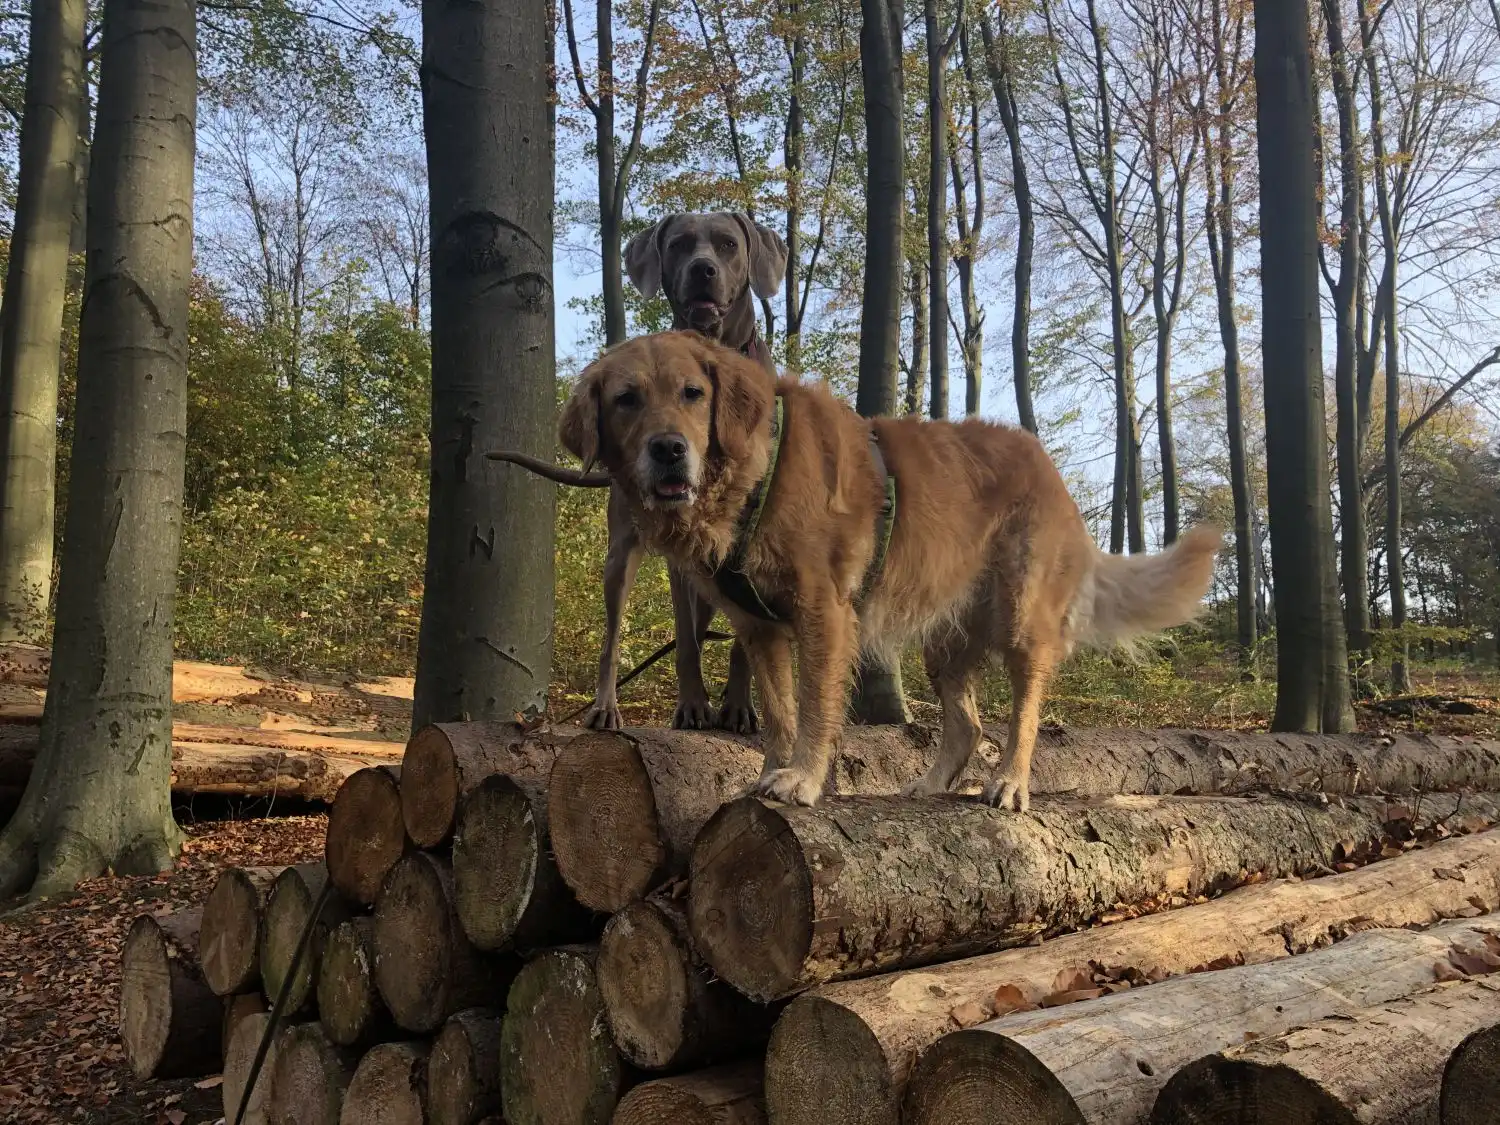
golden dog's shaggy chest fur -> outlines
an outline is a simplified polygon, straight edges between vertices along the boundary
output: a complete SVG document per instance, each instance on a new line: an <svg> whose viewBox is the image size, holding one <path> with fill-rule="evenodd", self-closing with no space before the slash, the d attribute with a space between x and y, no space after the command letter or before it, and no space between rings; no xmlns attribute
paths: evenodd
<svg viewBox="0 0 1500 1125"><path fill-rule="evenodd" d="M743 549L743 570L766 601L787 608L788 623L765 622L727 599L713 581L714 570L732 551L748 497L766 472L772 446L773 391L749 359L686 333L661 333L617 346L584 372L561 420L562 442L573 454L605 464L621 485L646 544L668 556L728 615L747 650L765 717L765 768L756 791L778 799L812 805L819 797L843 716L846 691L860 647L890 655L917 639L943 711L943 745L927 774L906 788L912 795L945 791L959 777L981 738L973 683L991 654L1004 660L1014 691L1006 755L986 795L996 803L1023 809L1042 698L1055 667L1078 643L1108 647L1191 619L1209 584L1220 533L1196 527L1161 555L1124 558L1101 553L1043 446L1026 430L974 420L957 423L861 418L821 387L781 380L774 389L784 402L784 432L759 525ZM900 497L887 557L863 604L855 604L876 551L876 518L885 496L869 441L871 425ZM791 642L800 655L794 684Z"/></svg>

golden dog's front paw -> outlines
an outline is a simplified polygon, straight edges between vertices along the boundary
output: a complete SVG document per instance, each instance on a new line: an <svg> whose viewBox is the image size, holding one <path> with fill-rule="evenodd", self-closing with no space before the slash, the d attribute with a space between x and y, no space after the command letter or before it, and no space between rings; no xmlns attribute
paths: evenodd
<svg viewBox="0 0 1500 1125"><path fill-rule="evenodd" d="M904 786L900 792L902 797L923 797L947 793L950 787L942 777L934 775L933 771L929 771L920 778Z"/></svg>
<svg viewBox="0 0 1500 1125"><path fill-rule="evenodd" d="M984 802L996 807L1025 813L1029 808L1029 778L1012 776L1010 771L1002 768L984 791Z"/></svg>
<svg viewBox="0 0 1500 1125"><path fill-rule="evenodd" d="M782 768L763 776L753 787L756 795L779 801L788 804L796 804L810 807L815 805L821 795L822 784L802 771L794 768Z"/></svg>

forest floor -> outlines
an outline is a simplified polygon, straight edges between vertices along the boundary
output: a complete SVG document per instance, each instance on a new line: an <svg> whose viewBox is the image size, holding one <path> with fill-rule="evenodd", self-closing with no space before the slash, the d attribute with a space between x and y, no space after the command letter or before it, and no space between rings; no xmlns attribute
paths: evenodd
<svg viewBox="0 0 1500 1125"><path fill-rule="evenodd" d="M119 997L119 955L124 936L133 917L199 904L223 865L283 864L321 859L326 816L304 815L193 821L193 809L178 809L188 836L175 870L153 877L99 879L81 885L73 895L0 916L0 1121L22 1125L144 1123L148 1125L207 1125L222 1119L218 1078L140 1083L127 1066L116 1031ZM1263 684L1241 686L1231 669L1178 669L1172 682L1132 673L1095 665L1063 677L1048 708L1048 720L1074 725L1265 727L1273 694ZM1500 736L1500 672L1436 665L1415 669L1413 696L1359 707L1360 729ZM383 682L376 716L362 715L353 723L379 738L398 739L404 731L403 709L409 707L409 683ZM345 704L333 700L351 689L329 684L324 699L277 696L279 711L327 726L351 724ZM640 684L627 705L627 722L659 724L671 715L670 676ZM251 705L204 702L178 702L179 719L253 722ZM985 717L1004 719L1003 700L991 700ZM559 690L556 710L565 714L577 701ZM1241 691L1235 706L1202 703ZM914 708L924 720L926 706L913 689ZM246 675L243 669L223 669L229 679ZM217 814L235 816L234 806L220 806ZM193 666L199 676L213 666ZM263 717L267 699L255 703ZM1173 699L1198 701L1176 707Z"/></svg>

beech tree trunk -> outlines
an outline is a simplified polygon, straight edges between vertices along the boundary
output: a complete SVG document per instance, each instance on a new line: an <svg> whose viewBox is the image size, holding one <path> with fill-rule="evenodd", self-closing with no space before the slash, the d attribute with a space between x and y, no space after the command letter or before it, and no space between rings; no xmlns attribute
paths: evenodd
<svg viewBox="0 0 1500 1125"><path fill-rule="evenodd" d="M904 410L905 415L916 415L921 411L922 391L926 384L928 368L928 345L926 275L926 263L918 258L913 258L908 267L911 293L912 331L911 362L907 374Z"/></svg>
<svg viewBox="0 0 1500 1125"><path fill-rule="evenodd" d="M1161 1123L1229 1122L1238 1125L1281 1125L1285 1122L1314 1121L1328 1125L1404 1125L1441 1120L1445 1125L1495 1120L1497 1103L1472 1101L1445 1079L1445 1071L1466 1037L1500 1029L1500 984L1487 976L1449 983L1328 1017L1269 1038L1232 1047L1183 1069L1163 1091L1150 1120ZM1482 1081L1493 1091L1492 1074Z"/></svg>
<svg viewBox="0 0 1500 1125"><path fill-rule="evenodd" d="M0 642L26 638L45 626L52 579L57 419L60 347L84 80L83 45L87 0L57 0L31 5L24 112L20 128L18 186L0 320L0 526Z"/></svg>
<svg viewBox="0 0 1500 1125"><path fill-rule="evenodd" d="M35 897L56 893L107 870L120 874L154 873L170 866L181 838L170 811L172 622L180 543L185 451L188 294L192 264L192 214L196 93L196 9L188 0L108 0L104 12L99 109L90 186L89 250L80 327L76 420L52 662L40 754L25 797L0 840L0 899L28 888Z"/></svg>
<svg viewBox="0 0 1500 1125"><path fill-rule="evenodd" d="M373 919L365 915L344 920L329 933L320 958L316 989L317 1007L321 1024L330 1041L340 1046L363 1047L390 1036L393 1022L377 990L374 977L375 956Z"/></svg>
<svg viewBox="0 0 1500 1125"><path fill-rule="evenodd" d="M427 1109L431 1125L469 1125L499 1113L501 1107L500 1066L501 1013L494 1009L467 1009L450 1016L434 1041L429 1058Z"/></svg>
<svg viewBox="0 0 1500 1125"><path fill-rule="evenodd" d="M1035 803L1027 818L952 798L902 799L832 798L814 808L768 806L748 797L721 808L697 836L690 869L689 917L698 949L717 974L751 998L769 1002L829 980L916 966L1025 943L1041 935L1077 928L1124 904L1193 896L1242 881L1248 872L1272 878L1325 868L1338 853L1368 854L1386 838L1392 818L1409 819L1411 811L1376 798L1346 798L1338 807L1285 798L1126 798ZM1470 797L1492 818L1494 804Z"/></svg>
<svg viewBox="0 0 1500 1125"><path fill-rule="evenodd" d="M274 1004L290 974L291 981L281 1017L287 1019L310 1007L314 999L319 964L329 935L348 915L347 907L333 895L322 906L310 940L295 973L291 973L292 965L304 929L328 880L327 870L320 864L302 864L283 869L276 877L267 895L263 912L259 956L261 983L266 997Z"/></svg>
<svg viewBox="0 0 1500 1125"><path fill-rule="evenodd" d="M929 324L931 335L929 361L930 367L929 418L947 420L949 407L949 360L948 337L949 308L947 296L948 257L946 200L948 165L948 142L946 75L951 44L945 42L948 33L941 23L938 0L923 0L927 65L927 133L929 162L927 186L927 216Z"/></svg>
<svg viewBox="0 0 1500 1125"><path fill-rule="evenodd" d="M943 1037L916 1064L907 1089L903 1120L911 1125L975 1125L997 1119L1120 1125L1147 1122L1159 1091L1174 1074L1209 1051L1285 1033L1289 1028L1393 1000L1433 984L1435 963L1445 959L1451 944L1483 941L1473 922L1444 923L1425 934L1402 929L1365 931L1325 950L1263 964L1200 973L1091 1000L1008 1015ZM1431 1084L1434 1103L1445 1050L1437 1057ZM1288 1121L1284 1101L1274 1121ZM1366 1059L1374 1043L1366 1039ZM1463 1037L1454 1034L1449 1050Z"/></svg>
<svg viewBox="0 0 1500 1125"><path fill-rule="evenodd" d="M426 1125L422 1098L429 1048L425 1042L389 1042L372 1047L360 1060L343 1098L339 1125Z"/></svg>
<svg viewBox="0 0 1500 1125"><path fill-rule="evenodd" d="M258 989L260 984L259 950L265 901L275 880L285 868L277 867L229 867L222 871L205 901L202 910L200 956L204 978L217 995L227 996Z"/></svg>
<svg viewBox="0 0 1500 1125"><path fill-rule="evenodd" d="M342 1105L359 1060L357 1053L348 1048L339 1047L330 1042L317 1021L290 1026L281 1032L266 1102L267 1125L339 1125Z"/></svg>
<svg viewBox="0 0 1500 1125"><path fill-rule="evenodd" d="M620 1102L611 1125L765 1125L767 1119L761 1091L761 1065L757 1062L749 1061L678 1076L658 1079L634 1087ZM842 1119L824 1117L825 1123Z"/></svg>
<svg viewBox="0 0 1500 1125"><path fill-rule="evenodd" d="M336 890L347 900L361 906L372 906L385 876L407 848L399 785L401 771L399 765L363 768L350 775L338 789L329 813L325 841L325 864Z"/></svg>
<svg viewBox="0 0 1500 1125"><path fill-rule="evenodd" d="M899 973L826 984L793 1000L778 1019L766 1056L766 1096L769 1113L782 1125L897 1125L910 1071L917 1057L955 1027L988 1018L1016 1004L1035 1004L1057 990L1058 977L1092 976L1094 966L1149 979L1198 971L1209 966L1266 963L1315 949L1363 927L1423 926L1473 911L1500 908L1500 834L1484 831L1341 874L1307 881L1275 881L1235 890L1216 900L1058 937L1041 944Z"/></svg>
<svg viewBox="0 0 1500 1125"><path fill-rule="evenodd" d="M127 934L121 958L120 1034L131 1069L138 1079L195 1077L216 1072L221 1064L222 1003L204 981L197 960L201 912L193 910L156 917L139 915Z"/></svg>
<svg viewBox="0 0 1500 1125"><path fill-rule="evenodd" d="M424 0L422 86L430 200L432 260L432 466L425 589L442 593L423 600L412 729L437 721L507 718L544 711L551 663L555 492L552 483L484 457L489 450L509 448L551 460L555 449L556 371L554 349L553 230L556 101L552 10L541 4L454 4Z"/></svg>
<svg viewBox="0 0 1500 1125"><path fill-rule="evenodd" d="M596 967L598 983L616 1045L628 1061L644 1070L679 1071L734 1059L762 1045L769 1036L776 1011L748 1000L713 975L694 950L683 903L667 894L659 893L625 907L608 922L600 941Z"/></svg>

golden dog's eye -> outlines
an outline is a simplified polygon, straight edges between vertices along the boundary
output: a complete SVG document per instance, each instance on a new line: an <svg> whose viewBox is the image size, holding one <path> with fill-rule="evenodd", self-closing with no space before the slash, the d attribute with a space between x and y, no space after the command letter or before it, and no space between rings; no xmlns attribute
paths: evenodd
<svg viewBox="0 0 1500 1125"><path fill-rule="evenodd" d="M703 388L696 386L690 385L685 387L682 393L685 400L689 402L695 402L702 399L704 395Z"/></svg>
<svg viewBox="0 0 1500 1125"><path fill-rule="evenodd" d="M616 406L625 409L632 409L641 405L641 398L637 391L630 389L621 392L617 394L614 401Z"/></svg>

